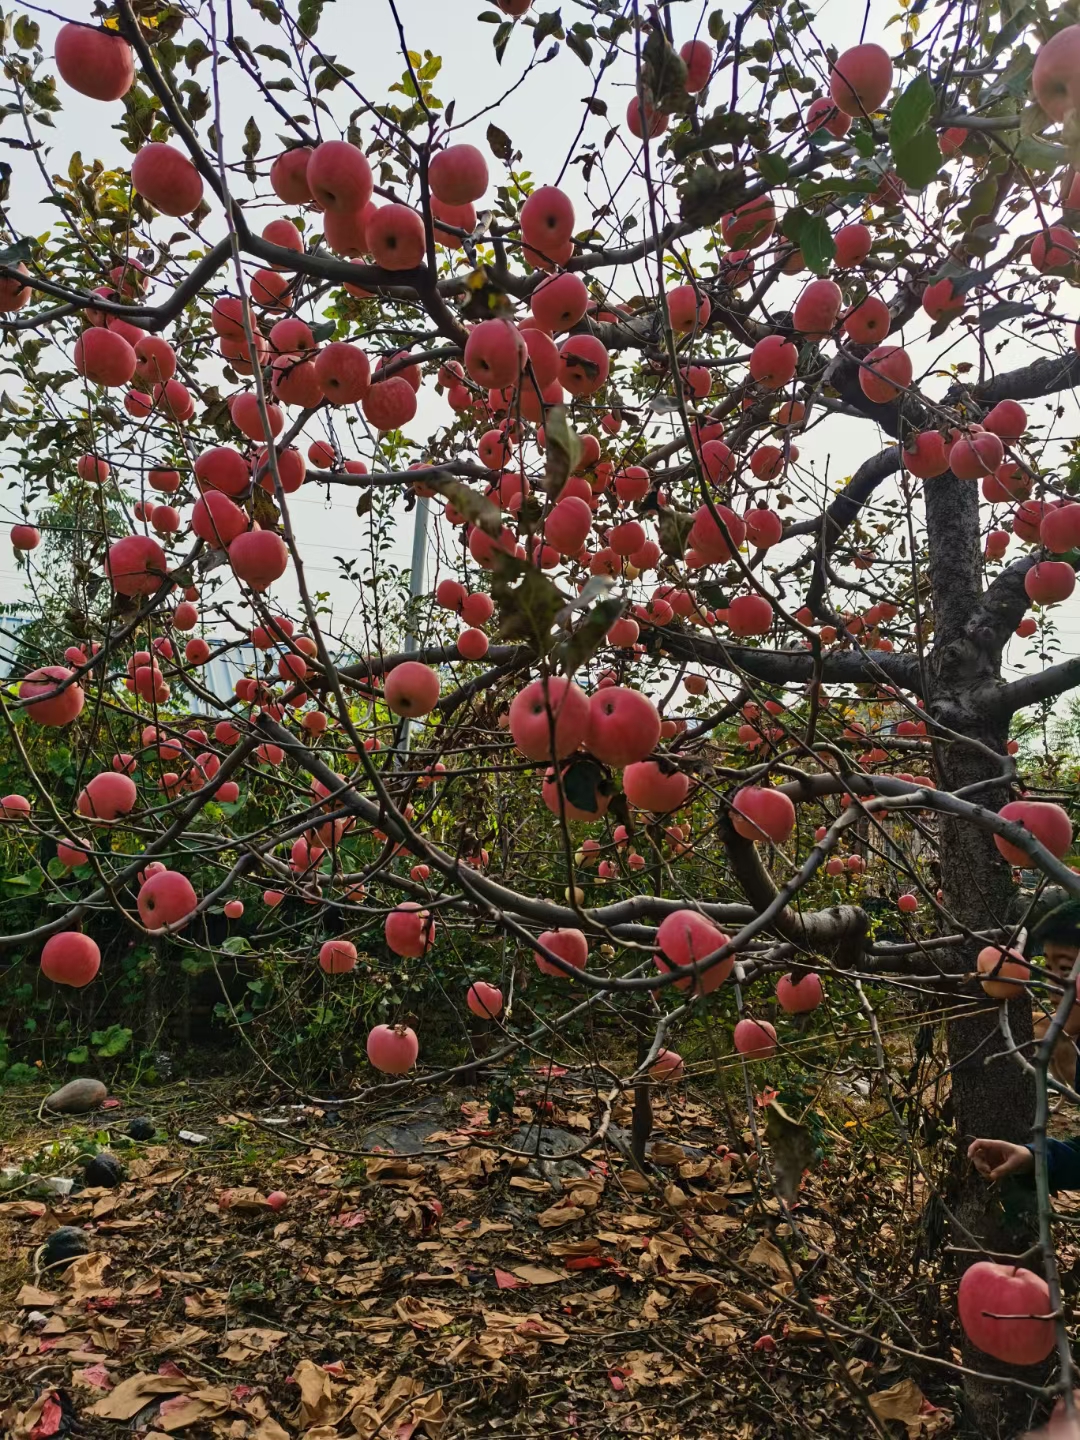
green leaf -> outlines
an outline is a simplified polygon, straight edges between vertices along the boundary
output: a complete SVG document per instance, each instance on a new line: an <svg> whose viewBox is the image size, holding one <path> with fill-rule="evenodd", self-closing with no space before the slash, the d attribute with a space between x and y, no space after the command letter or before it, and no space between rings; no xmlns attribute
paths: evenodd
<svg viewBox="0 0 1080 1440"><path fill-rule="evenodd" d="M560 10L537 15L533 36L534 49L538 49L544 39L552 35L562 38L564 34Z"/></svg>
<svg viewBox="0 0 1080 1440"><path fill-rule="evenodd" d="M1019 318L1036 312L1037 307L1033 303L1016 301L1004 301L987 308L982 314L979 324L980 333L985 333L1006 321Z"/></svg>
<svg viewBox="0 0 1080 1440"><path fill-rule="evenodd" d="M250 117L244 128L245 141L242 152L246 161L245 170L254 184L255 176L254 158L258 155L261 144L261 133L253 117Z"/></svg>
<svg viewBox="0 0 1080 1440"><path fill-rule="evenodd" d="M581 444L578 436L569 426L566 408L560 405L551 407L545 414L545 489L553 500L557 500L579 460L581 453Z"/></svg>
<svg viewBox="0 0 1080 1440"><path fill-rule="evenodd" d="M252 948L251 943L243 936L238 935L230 937L223 942L220 948L226 953L232 955L238 955L250 952Z"/></svg>
<svg viewBox="0 0 1080 1440"><path fill-rule="evenodd" d="M610 596L597 603L567 639L554 648L553 655L557 656L565 675L569 676L590 660L605 643L607 632L622 614L626 602L621 597Z"/></svg>
<svg viewBox="0 0 1080 1440"><path fill-rule="evenodd" d="M727 40L729 33L729 21L722 11L718 9L710 14L707 24L708 35L719 45Z"/></svg>
<svg viewBox="0 0 1080 1440"><path fill-rule="evenodd" d="M686 551L689 533L693 525L695 517L692 513L680 511L669 505L659 513L659 542L663 553L673 558L681 559Z"/></svg>
<svg viewBox="0 0 1080 1440"><path fill-rule="evenodd" d="M20 16L15 22L13 32L16 43L21 49L30 49L38 43L40 31L37 23L31 20L26 16Z"/></svg>
<svg viewBox="0 0 1080 1440"><path fill-rule="evenodd" d="M510 163L513 153L513 144L509 136L494 124L489 124L486 134L488 145L494 155L505 163Z"/></svg>
<svg viewBox="0 0 1080 1440"><path fill-rule="evenodd" d="M503 552L497 552L491 593L500 614L499 638L527 640L542 653L546 653L551 643L551 632L555 617L564 605L564 596L549 578L531 565Z"/></svg>
<svg viewBox="0 0 1080 1440"><path fill-rule="evenodd" d="M1035 136L1023 136L1016 145L1014 153L1015 159L1027 169L1042 171L1049 171L1069 163L1070 155L1066 148L1041 139Z"/></svg>
<svg viewBox="0 0 1080 1440"><path fill-rule="evenodd" d="M600 798L610 794L612 788L609 775L603 766L592 757L581 755L571 760L562 772L563 789L568 803L583 811L595 813L599 808Z"/></svg>
<svg viewBox="0 0 1080 1440"><path fill-rule="evenodd" d="M493 45L497 61L501 65L507 44L514 28L512 21L506 21L500 25L493 38Z"/></svg>
<svg viewBox="0 0 1080 1440"><path fill-rule="evenodd" d="M132 1031L128 1028L113 1024L105 1032L95 1032L92 1038L95 1044L99 1046L95 1053L100 1058L111 1058L121 1054L127 1049L132 1038Z"/></svg>
<svg viewBox="0 0 1080 1440"><path fill-rule="evenodd" d="M571 30L566 37L567 47L587 66L591 66L593 57L592 47L587 39Z"/></svg>
<svg viewBox="0 0 1080 1440"><path fill-rule="evenodd" d="M928 127L903 145L892 149L897 174L911 189L922 190L936 177L943 162L936 133Z"/></svg>
<svg viewBox="0 0 1080 1440"><path fill-rule="evenodd" d="M254 47L254 53L289 66L291 62L287 53L279 48L268 44L262 44Z"/></svg>
<svg viewBox="0 0 1080 1440"><path fill-rule="evenodd" d="M318 345L328 341L332 338L336 331L337 326L335 320L328 320L319 323L311 327L312 335L314 340Z"/></svg>
<svg viewBox="0 0 1080 1440"><path fill-rule="evenodd" d="M809 216L801 226L797 243L802 252L805 263L811 271L820 276L826 274L836 253L836 247L827 220L822 216Z"/></svg>
<svg viewBox="0 0 1080 1440"><path fill-rule="evenodd" d="M328 0L300 0L298 11L298 27L303 35L309 38L314 36L318 28L321 18L324 5ZM329 0L330 4L334 0Z"/></svg>
<svg viewBox="0 0 1080 1440"><path fill-rule="evenodd" d="M719 172L708 165L703 164L695 167L679 190L681 219L696 226L709 226L717 224L723 216L741 203L747 188L745 172L740 169Z"/></svg>
<svg viewBox="0 0 1080 1440"><path fill-rule="evenodd" d="M758 157L758 168L763 178L771 184L782 184L790 175L790 165L782 155L770 152L766 152Z"/></svg>
<svg viewBox="0 0 1080 1440"><path fill-rule="evenodd" d="M67 1053L65 1057L68 1062L75 1065L85 1065L91 1056L87 1045L80 1045Z"/></svg>
<svg viewBox="0 0 1080 1440"><path fill-rule="evenodd" d="M8 246L0 248L0 263L7 264L14 264L20 262L26 262L32 259L36 248L36 243L31 237L24 237Z"/></svg>
<svg viewBox="0 0 1080 1440"><path fill-rule="evenodd" d="M857 153L864 159L868 159L874 154L876 147L874 135L869 129L860 128L852 132L849 138Z"/></svg>
<svg viewBox="0 0 1080 1440"><path fill-rule="evenodd" d="M932 84L924 71L920 71L894 103L890 120L889 133L890 145L894 153L909 142L925 128L935 109L936 97Z"/></svg>

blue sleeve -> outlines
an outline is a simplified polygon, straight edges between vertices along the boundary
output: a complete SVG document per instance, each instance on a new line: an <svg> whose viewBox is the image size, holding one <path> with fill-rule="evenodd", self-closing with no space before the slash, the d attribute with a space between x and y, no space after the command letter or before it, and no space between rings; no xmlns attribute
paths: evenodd
<svg viewBox="0 0 1080 1440"><path fill-rule="evenodd" d="M1046 1139L1047 1155L1048 1185L1051 1193L1063 1190L1080 1190L1080 1136L1066 1141ZM1033 1146L1027 1146L1033 1151Z"/></svg>

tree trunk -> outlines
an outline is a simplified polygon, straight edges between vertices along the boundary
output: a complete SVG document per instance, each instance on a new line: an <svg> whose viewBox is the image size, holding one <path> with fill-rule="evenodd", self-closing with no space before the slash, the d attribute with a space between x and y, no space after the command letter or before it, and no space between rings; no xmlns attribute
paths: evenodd
<svg viewBox="0 0 1080 1440"><path fill-rule="evenodd" d="M1025 1142L1030 1139L1035 1103L1034 1081L1011 1059L995 1058L1004 1048L996 1003L988 1000L974 979L953 999L982 1001L981 1010L947 1024L952 1099L958 1150L948 1202L954 1218L950 1243L967 1249L979 1244L992 1251L1022 1253L1035 1239L1035 1209L1016 1188L1011 1195L983 1180L966 1159L967 1146L978 1136ZM972 624L982 592L977 487L947 474L924 485L936 638L926 706L935 720L1005 756L1009 716L989 703L1000 683L1000 649ZM944 906L960 925L976 931L1014 921L1016 892L1011 870L988 833L943 815L939 820L939 848ZM1011 1438L1030 1421L1030 1398L969 1378L965 1388L974 1435ZM977 748L954 742L935 746L939 788L950 791L994 778L1004 765ZM1009 1003L1009 1020L1018 1045L1032 1037L1031 1006L1026 996ZM946 963L953 972L973 972L980 943L975 941L948 950ZM969 1348L964 1362L986 1373L1032 1375L1001 1364ZM998 810L1009 798L1007 781L979 790L973 798L988 809ZM958 1256L958 1271L979 1257Z"/></svg>

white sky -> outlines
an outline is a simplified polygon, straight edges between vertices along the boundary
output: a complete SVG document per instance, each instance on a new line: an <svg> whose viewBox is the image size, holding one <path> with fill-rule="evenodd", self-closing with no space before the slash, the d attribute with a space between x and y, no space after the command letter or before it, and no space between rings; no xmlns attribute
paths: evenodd
<svg viewBox="0 0 1080 1440"><path fill-rule="evenodd" d="M518 27L499 68L490 49L494 26L476 22L484 0L399 0L410 48L442 55L443 67L434 87L444 102L457 97L456 121L492 102L519 76L532 51L532 32ZM553 63L539 67L516 92L455 139L469 139L488 154L484 134L492 117L523 153L522 165L541 183L555 180L573 143L591 81L585 67L565 48ZM317 38L320 47L354 69L356 87L375 103L383 102L404 68L394 18L387 0L330 0ZM313 588L331 591L337 624L354 605L353 592L338 580L333 554L355 554L362 544L361 523L354 514L356 492L337 493L329 504L310 486L289 503ZM51 170L65 171L71 150L80 149L87 163L97 155L109 164L128 163L111 125L120 106L99 105L70 91L59 82L65 109L57 118L54 150L45 161ZM816 487L834 489L886 440L869 423L836 418L801 443L802 461L817 466ZM273 136L284 128L231 65L222 70L226 150L231 159L239 155L244 124L253 108L263 134L263 157L276 152ZM4 150L13 167L11 211L14 223L38 235L52 222L55 212L38 204L44 191L32 159L26 152ZM917 341L926 328L920 315L903 333L920 371L942 355L944 363L977 358L977 346L953 326L932 350ZM843 47L856 41L851 17L863 9L846 0L822 4L814 27L821 41ZM419 440L448 419L448 408L427 383L421 393L419 414L406 433ZM620 121L629 97L628 70L615 67L600 86L614 121ZM1080 638L1080 593L1055 612L1054 618L1068 654ZM693 34L711 8L688 2L673 5L677 43ZM899 28L881 31L895 5L874 0L867 35L898 51ZM252 42L280 43L279 33L238 4L239 28ZM0 601L18 598L22 586L9 550L0 553ZM591 211L575 167L562 182L575 201L579 228ZM644 294L651 284L646 268L615 277L621 295ZM608 151L610 179L620 180L632 161L621 136ZM1016 340L993 363L1010 369L1035 354L1025 341ZM411 517L403 517L395 538L394 556L401 565L409 564ZM1076 434L1076 405L1068 395L1059 398L1069 408L1054 433ZM611 121L592 116L584 137L600 142ZM341 89L330 99L336 116L344 117L353 105ZM41 16L43 44L48 56L57 23ZM69 1L65 8L72 18L88 18L89 7ZM564 22L585 17L571 2L562 4ZM1014 641L1009 659L1018 665L1027 643ZM727 74L714 87L716 101L727 95ZM941 379L929 383L930 395L941 395L948 381ZM286 603L290 597L284 580L272 593ZM792 298L809 276L805 274L790 282ZM195 78L207 85L210 66L203 64ZM602 184L594 181L592 200L604 198ZM1039 402L1028 407L1030 419L1039 422ZM489 156L493 185L501 167ZM640 195L640 187L632 180L625 194ZM1070 306L1073 292L1065 289L1060 304ZM765 32L760 27L746 31L749 40ZM217 239L214 216L205 231ZM267 205L264 220L281 210ZM218 2L219 18L224 25L225 5ZM1005 338L1004 326L991 339Z"/></svg>

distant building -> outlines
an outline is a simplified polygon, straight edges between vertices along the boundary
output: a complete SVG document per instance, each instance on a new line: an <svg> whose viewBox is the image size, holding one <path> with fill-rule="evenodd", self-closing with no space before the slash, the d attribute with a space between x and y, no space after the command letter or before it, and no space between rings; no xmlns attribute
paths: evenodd
<svg viewBox="0 0 1080 1440"><path fill-rule="evenodd" d="M236 681L246 673L258 670L258 654L251 644L247 642L234 646L228 653L214 656L201 669L201 678L204 687L220 701L225 702L234 697ZM208 639L208 643L215 649L224 642Z"/></svg>
<svg viewBox="0 0 1080 1440"><path fill-rule="evenodd" d="M34 617L27 615L0 615L0 679L5 680L9 678L16 667L20 648L22 634L33 621Z"/></svg>

